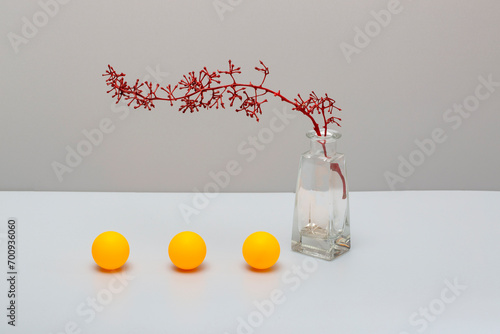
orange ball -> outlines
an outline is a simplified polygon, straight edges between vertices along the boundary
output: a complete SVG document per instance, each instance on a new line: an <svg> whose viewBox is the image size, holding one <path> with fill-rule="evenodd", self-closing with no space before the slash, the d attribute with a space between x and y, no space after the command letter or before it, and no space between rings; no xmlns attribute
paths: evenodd
<svg viewBox="0 0 500 334"><path fill-rule="evenodd" d="M184 270L191 270L201 265L205 258L206 254L206 245L202 237L193 232L187 231L180 233L173 237L169 244L168 251L170 259L175 266Z"/></svg>
<svg viewBox="0 0 500 334"><path fill-rule="evenodd" d="M125 264L129 256L130 250L128 242L126 238L118 232L110 231L102 233L96 237L92 245L92 255L95 262L104 269L111 270L119 268Z"/></svg>
<svg viewBox="0 0 500 334"><path fill-rule="evenodd" d="M262 232L256 232L247 237L243 244L243 248L242 250L245 261L252 267L259 270L270 268L277 262L280 254L280 246L278 240L270 233L260 231Z"/></svg>

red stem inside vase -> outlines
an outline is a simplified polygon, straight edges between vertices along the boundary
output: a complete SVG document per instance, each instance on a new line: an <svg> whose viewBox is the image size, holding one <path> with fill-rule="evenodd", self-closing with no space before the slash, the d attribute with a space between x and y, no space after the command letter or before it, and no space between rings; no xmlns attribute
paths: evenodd
<svg viewBox="0 0 500 334"><path fill-rule="evenodd" d="M346 189L346 184L344 175L343 175L339 165L338 163L330 163L330 169L335 172L340 176L342 182L343 188L343 194L342 199L346 199L346 194L347 196ZM322 145L324 154L326 158L329 158L327 154L326 147L326 140L318 140L318 142Z"/></svg>

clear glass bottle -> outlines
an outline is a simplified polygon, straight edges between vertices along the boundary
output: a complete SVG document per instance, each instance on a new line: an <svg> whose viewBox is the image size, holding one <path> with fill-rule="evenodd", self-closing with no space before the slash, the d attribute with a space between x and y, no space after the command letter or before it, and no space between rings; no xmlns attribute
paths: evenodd
<svg viewBox="0 0 500 334"><path fill-rule="evenodd" d="M327 260L331 260L350 250L350 235L348 189L346 180L345 161L344 155L336 151L336 144L341 135L338 131L328 130L326 136L318 136L315 131L308 131L307 136L310 140L310 150L301 155L296 192L292 239L292 250L308 255Z"/></svg>

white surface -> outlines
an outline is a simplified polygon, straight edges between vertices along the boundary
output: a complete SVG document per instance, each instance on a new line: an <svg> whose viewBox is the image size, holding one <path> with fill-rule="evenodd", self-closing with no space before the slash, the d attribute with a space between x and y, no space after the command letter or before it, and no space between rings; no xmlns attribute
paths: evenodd
<svg viewBox="0 0 500 334"><path fill-rule="evenodd" d="M282 127L282 122L273 122L275 109L282 110L286 105L269 96L259 123L232 109L203 111L192 115L180 113L166 103L159 102L153 112L123 107L115 108L101 75L110 63L132 81L147 77L164 85L177 82L189 71L224 68L230 58L243 69L242 80L256 82L261 80L253 69L261 59L270 67L269 86L292 98L298 93L306 97L311 91L332 96L343 110L340 151L346 153L350 190L390 190L384 176L386 170L397 174L401 156L406 159L418 148L414 141L428 139L435 128L443 128L448 138L406 180L395 185L395 190L418 189L500 190L498 143L500 139L500 86L469 115L447 114L449 121L444 121L445 111L475 95L479 76L486 78L491 74L494 82L500 82L500 19L500 0L455 1L400 0L399 13L391 15L391 19L348 63L340 47L343 42L355 47L356 29L378 29L372 11L380 12L399 0L348 1L330 0L305 1L301 0L149 0L69 1L15 53L7 37L10 32L21 36L24 17L29 21L42 10L39 3L52 3L56 0L25 1L3 0L0 4L0 93L0 190L128 191L191 192L204 187L210 181L209 172L223 170L230 159L242 163L243 171L222 191L239 192L294 191L299 155L307 149L306 131L311 129L310 121L301 114ZM105 117L113 122L114 130L59 182L52 167L53 162L66 164L67 146L73 149L86 140L82 131L96 129ZM251 162L249 139L272 125L282 129ZM214 6L229 6L221 21Z"/></svg>
<svg viewBox="0 0 500 334"><path fill-rule="evenodd" d="M500 329L500 287L498 280L500 273L500 192L385 192L351 193L352 250L332 262L317 260L290 251L293 202L293 193L243 194L221 194L190 224L185 224L178 214L178 204L186 202L193 194L89 193L45 193L1 192L0 197L1 232L5 232L7 218L13 216L19 219L19 312L17 329L9 328L2 313L1 333L61 333L68 322L75 321L83 333L237 333L238 317L246 318L256 310L253 302L268 299L275 288L281 290L286 298L254 333L417 333L421 327L409 324L409 316L439 299L447 280L467 287L426 329L424 333L498 333ZM98 233L114 229L127 237L131 247L131 255L122 272L134 277L90 323L76 313L78 305L100 294L116 276L98 270L91 257L90 246ZM177 233L184 230L196 231L206 240L208 253L202 268L194 273L182 273L172 268L167 252L169 240ZM276 267L267 273L254 272L247 267L241 255L242 243L249 233L264 230L276 235L281 245L281 257ZM306 278L300 280L290 272L293 265L316 264L318 268ZM6 304L5 283L2 279L1 304ZM5 259L5 244L1 243L1 264ZM301 286L293 290L298 281Z"/></svg>

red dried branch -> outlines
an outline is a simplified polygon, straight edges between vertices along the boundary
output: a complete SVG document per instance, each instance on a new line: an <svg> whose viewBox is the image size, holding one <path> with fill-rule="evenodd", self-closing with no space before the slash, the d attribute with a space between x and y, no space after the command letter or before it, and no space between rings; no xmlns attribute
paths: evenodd
<svg viewBox="0 0 500 334"><path fill-rule="evenodd" d="M172 107L176 101L180 101L179 112L197 112L201 109L218 108L225 108L224 99L224 94L227 93L230 108L237 104L236 112L244 111L246 115L259 121L259 117L262 113L262 104L269 101L262 97L269 93L292 105L292 109L302 113L312 121L314 129L318 136L322 135L319 125L314 116L319 113L323 120L323 135L327 134L328 124L335 124L340 127L340 117L326 117L333 114L334 110L338 111L342 110L335 105L335 101L326 94L322 97L318 97L313 91L305 101L299 94L293 101L283 96L280 90L274 91L263 86L269 73L269 68L260 60L261 67L255 67L256 70L262 73L263 77L260 85L238 83L234 75L241 74L241 68L236 66L229 60L228 70L218 70L214 72L208 71L206 67L197 73L193 71L186 75L173 87L169 84L164 87L147 81L140 83L138 79L132 87L124 80L125 74L116 72L109 64L108 69L103 76L107 76L106 83L111 88L108 93L112 92L117 104L122 98L130 105L135 104L134 108L144 107L149 110L155 107L154 101L168 101ZM229 79L230 83L222 84L222 75ZM165 92L167 96L158 96L159 91Z"/></svg>

